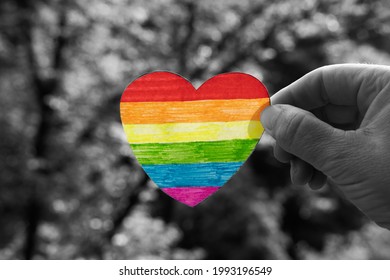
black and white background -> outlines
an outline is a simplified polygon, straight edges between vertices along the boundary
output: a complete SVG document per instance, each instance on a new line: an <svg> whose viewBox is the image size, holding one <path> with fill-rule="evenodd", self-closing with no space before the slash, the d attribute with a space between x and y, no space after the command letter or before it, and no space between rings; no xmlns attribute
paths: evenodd
<svg viewBox="0 0 390 280"><path fill-rule="evenodd" d="M157 70L174 71L188 78L197 86L215 74L232 71L246 72L260 78L272 94L313 69L328 64L349 62L390 64L390 3L386 0L239 0L147 0L0 0L0 259L390 259L390 233L367 220L356 208L341 198L336 191L328 187L316 192L305 187L292 185L289 178L289 166L278 163L273 157L270 137L265 136L244 167L223 189L194 209L181 205L156 189L137 164L125 139L119 116L119 101L123 90L132 80L145 73Z"/></svg>

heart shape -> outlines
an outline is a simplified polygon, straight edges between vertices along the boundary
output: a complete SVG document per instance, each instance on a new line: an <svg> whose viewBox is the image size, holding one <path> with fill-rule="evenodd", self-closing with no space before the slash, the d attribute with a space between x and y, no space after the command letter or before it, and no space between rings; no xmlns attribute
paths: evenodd
<svg viewBox="0 0 390 280"><path fill-rule="evenodd" d="M221 188L236 172L250 155L258 142L263 132L263 128L260 122L260 112L271 103L266 89L262 83L251 75L240 73L228 73L215 76L207 81L197 90L187 80L176 74L168 72L154 72L145 75L132 82L123 93L120 104L120 111L122 123L129 143L137 159L150 178L168 195L184 204L193 207Z"/></svg>

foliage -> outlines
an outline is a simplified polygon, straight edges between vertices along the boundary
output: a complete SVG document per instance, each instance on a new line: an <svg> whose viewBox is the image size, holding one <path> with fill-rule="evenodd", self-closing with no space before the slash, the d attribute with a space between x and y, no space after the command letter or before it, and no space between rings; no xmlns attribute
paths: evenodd
<svg viewBox="0 0 390 280"><path fill-rule="evenodd" d="M353 62L390 64L389 16L390 8L386 0L363 1L293 0L198 1L180 0L62 0L1 0L0 5L0 209L0 259L61 259L94 258L137 259L143 258L176 259L217 258L225 259L352 258L389 258L390 234L370 223L334 189L328 188L316 193L303 187L290 186L288 166L279 164L273 159L269 139L265 136L247 163L225 188L196 208L179 205L159 192L137 164L125 139L119 120L119 98L127 83L147 72L157 70L175 71L189 78L195 85L220 72L243 71L260 78L273 93L316 67L331 63Z"/></svg>

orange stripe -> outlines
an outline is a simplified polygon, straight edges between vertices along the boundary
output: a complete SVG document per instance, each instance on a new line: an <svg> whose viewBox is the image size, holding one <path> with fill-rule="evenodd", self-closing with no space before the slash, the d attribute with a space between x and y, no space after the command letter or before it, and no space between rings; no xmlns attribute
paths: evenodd
<svg viewBox="0 0 390 280"><path fill-rule="evenodd" d="M217 122L227 122L253 120L259 120L261 111L269 104L269 98L261 98L259 99L246 99L224 100L206 100L196 101L174 102L121 102L120 107L122 124L149 124L172 123Z"/></svg>

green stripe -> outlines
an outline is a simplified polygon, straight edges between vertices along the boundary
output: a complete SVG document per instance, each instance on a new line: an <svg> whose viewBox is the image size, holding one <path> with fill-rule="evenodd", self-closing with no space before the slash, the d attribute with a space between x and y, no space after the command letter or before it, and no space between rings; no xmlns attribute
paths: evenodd
<svg viewBox="0 0 390 280"><path fill-rule="evenodd" d="M218 141L206 142L169 143L132 144L130 145L139 163L144 164L174 164L197 163L222 162L238 162L246 160L257 144L258 140L254 139L239 139L235 140Z"/></svg>

